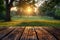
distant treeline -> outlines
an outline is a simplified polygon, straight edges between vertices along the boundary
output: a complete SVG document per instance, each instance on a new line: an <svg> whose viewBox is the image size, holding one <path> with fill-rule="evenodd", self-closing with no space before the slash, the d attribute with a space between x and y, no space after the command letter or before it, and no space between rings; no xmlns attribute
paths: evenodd
<svg viewBox="0 0 60 40"><path fill-rule="evenodd" d="M60 1L58 0L54 0L56 1L50 1L52 2L46 1L41 5L43 6L40 6L39 11L40 11L40 15L53 17L55 19L60 19Z"/></svg>

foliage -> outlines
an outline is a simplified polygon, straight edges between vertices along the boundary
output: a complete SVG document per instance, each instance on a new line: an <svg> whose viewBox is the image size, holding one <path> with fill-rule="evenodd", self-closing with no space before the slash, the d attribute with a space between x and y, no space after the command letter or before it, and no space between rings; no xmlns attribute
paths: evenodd
<svg viewBox="0 0 60 40"><path fill-rule="evenodd" d="M55 7L57 5L60 3L60 0L50 0L50 3L49 1L45 1L40 8L40 16L41 14L44 15L51 16L55 18L59 19L59 15L60 13L58 13L59 9L56 10ZM55 11L56 11L56 12L55 13Z"/></svg>
<svg viewBox="0 0 60 40"><path fill-rule="evenodd" d="M5 13L4 2L5 1L1 0L0 3L0 20L3 19L4 19L5 15L4 17Z"/></svg>
<svg viewBox="0 0 60 40"><path fill-rule="evenodd" d="M60 8L57 8L55 12L56 14L54 15L60 16Z"/></svg>

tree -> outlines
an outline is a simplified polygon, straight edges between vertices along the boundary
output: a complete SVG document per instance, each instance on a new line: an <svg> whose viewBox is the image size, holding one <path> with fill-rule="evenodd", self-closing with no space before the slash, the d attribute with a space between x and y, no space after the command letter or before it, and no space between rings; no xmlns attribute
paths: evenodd
<svg viewBox="0 0 60 40"><path fill-rule="evenodd" d="M14 0L10 0L10 3L9 0L5 0L6 4L6 16L5 21L11 21L10 10L13 5L12 4Z"/></svg>
<svg viewBox="0 0 60 40"><path fill-rule="evenodd" d="M44 15L54 16L52 17L54 17L55 15L54 11L55 13L55 6L59 4L60 2L60 0L47 0L49 1L45 1L40 8L42 10L39 10L43 13L44 11Z"/></svg>
<svg viewBox="0 0 60 40"><path fill-rule="evenodd" d="M54 18L56 19L60 19L60 2L59 5L56 5L55 10L55 14Z"/></svg>
<svg viewBox="0 0 60 40"><path fill-rule="evenodd" d="M0 3L0 20L4 19L4 13L5 7L4 9L4 4L3 0L1 0Z"/></svg>

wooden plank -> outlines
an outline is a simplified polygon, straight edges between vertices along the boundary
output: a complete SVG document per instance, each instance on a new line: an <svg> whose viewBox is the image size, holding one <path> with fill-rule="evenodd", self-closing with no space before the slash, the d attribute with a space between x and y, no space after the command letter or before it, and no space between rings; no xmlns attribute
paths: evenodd
<svg viewBox="0 0 60 40"><path fill-rule="evenodd" d="M44 27L44 29L51 33L53 35L58 39L56 40L60 40L60 28L48 27Z"/></svg>
<svg viewBox="0 0 60 40"><path fill-rule="evenodd" d="M25 29L25 30L20 40L37 40L37 38L33 27L31 27L27 26Z"/></svg>
<svg viewBox="0 0 60 40"><path fill-rule="evenodd" d="M13 32L11 31L15 29L10 27L2 31L0 31L0 40L10 33L11 32ZM4 29L4 28L3 27L3 29Z"/></svg>
<svg viewBox="0 0 60 40"><path fill-rule="evenodd" d="M47 27L35 27L27 26L26 28L24 27L18 27L12 28L14 27L4 28L0 28L0 40L60 40L60 28L55 28L49 27L51 28ZM15 29L15 30L14 31L14 29Z"/></svg>
<svg viewBox="0 0 60 40"><path fill-rule="evenodd" d="M0 27L0 31L2 31L8 29L8 27Z"/></svg>
<svg viewBox="0 0 60 40"><path fill-rule="evenodd" d="M35 27L36 32L38 36L39 40L56 40L56 38L45 30L41 27Z"/></svg>
<svg viewBox="0 0 60 40"><path fill-rule="evenodd" d="M14 31L4 38L1 40L19 40L19 38L22 34L24 30L24 27L17 27Z"/></svg>

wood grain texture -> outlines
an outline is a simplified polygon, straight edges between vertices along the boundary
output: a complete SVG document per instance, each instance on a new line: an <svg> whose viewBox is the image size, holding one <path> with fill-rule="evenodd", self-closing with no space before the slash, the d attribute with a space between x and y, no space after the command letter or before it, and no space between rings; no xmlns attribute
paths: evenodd
<svg viewBox="0 0 60 40"><path fill-rule="evenodd" d="M37 26L35 27L31 26L28 26L24 27L10 27L4 28L0 28L0 40L60 40L60 28L50 27L40 27L42 26L38 27Z"/></svg>
<svg viewBox="0 0 60 40"><path fill-rule="evenodd" d="M33 27L26 27L24 32L20 40L37 40L36 34Z"/></svg>
<svg viewBox="0 0 60 40"><path fill-rule="evenodd" d="M19 40L19 38L21 35L24 29L24 28L21 27L20 29L19 27L14 30L14 31L4 38L1 40Z"/></svg>

